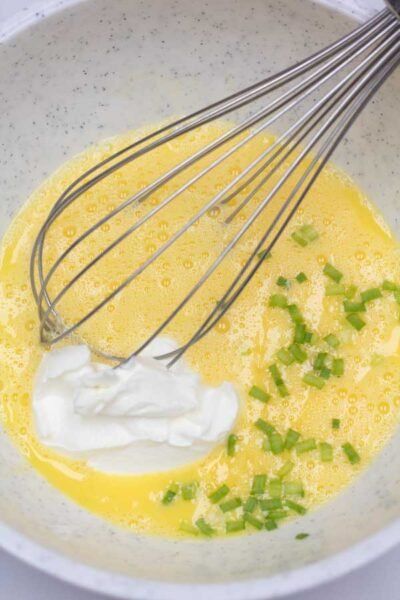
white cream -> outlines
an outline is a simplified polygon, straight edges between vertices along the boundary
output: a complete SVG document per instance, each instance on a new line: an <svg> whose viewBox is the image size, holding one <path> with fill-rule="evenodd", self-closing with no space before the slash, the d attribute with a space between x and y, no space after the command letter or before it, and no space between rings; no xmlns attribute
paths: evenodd
<svg viewBox="0 0 400 600"><path fill-rule="evenodd" d="M150 357L172 351L176 347L170 340L160 339L149 345L145 356L136 357L116 370L101 363L92 362L89 349L83 345L75 345L53 350L45 355L37 373L33 396L33 409L37 433L41 442L69 456L85 460L90 466L106 472L137 473L166 470L191 462L205 455L217 444L224 440L234 424L239 408L239 401L232 385L226 382L218 387L205 386L198 375L181 362L169 370L159 361Z"/></svg>

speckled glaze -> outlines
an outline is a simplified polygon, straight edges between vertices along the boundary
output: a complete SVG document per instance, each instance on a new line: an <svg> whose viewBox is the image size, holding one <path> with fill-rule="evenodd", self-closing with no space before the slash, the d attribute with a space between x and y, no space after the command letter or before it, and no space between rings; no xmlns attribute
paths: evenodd
<svg viewBox="0 0 400 600"><path fill-rule="evenodd" d="M240 88L303 57L350 30L355 24L349 17L307 0L142 0L88 0L84 2L59 0L22 12L0 28L0 142L1 234L11 217L33 189L61 163L96 140L172 114L182 114ZM117 528L80 509L43 481L14 449L6 435L0 432L0 543L11 552L50 573L83 586L120 597L145 600L192 599L264 600L315 585L363 564L400 540L400 436L396 436L376 461L352 487L330 504L274 533L205 543L175 542L140 536ZM400 129L399 115L400 79L398 72L364 113L337 154L335 160L353 176L380 207L397 233L400 198L399 179ZM361 19L382 6L381 1L328 0L324 2ZM293 536L302 529L312 535L300 544Z"/></svg>

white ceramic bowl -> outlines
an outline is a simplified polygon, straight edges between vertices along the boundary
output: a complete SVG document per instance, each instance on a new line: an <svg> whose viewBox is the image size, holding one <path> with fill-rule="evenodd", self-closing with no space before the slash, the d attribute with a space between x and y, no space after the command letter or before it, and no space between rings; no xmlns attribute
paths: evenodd
<svg viewBox="0 0 400 600"><path fill-rule="evenodd" d="M188 0L89 0L85 2L56 1L36 13L24 10L3 26L0 35L0 140L1 230L29 194L59 164L94 141L167 115L184 113L246 85L320 48L355 26L349 17L306 0L213 0L209 2ZM371 467L346 492L321 509L282 528L274 534L198 543L169 541L141 536L117 528L80 509L50 486L29 467L4 433L0 433L0 542L8 551L56 576L91 589L126 598L161 599L265 599L310 587L362 565L400 540L400 436L396 436ZM375 200L394 229L398 231L400 130L399 112L400 78L398 72L359 120L335 158ZM381 2L326 1L363 19ZM300 529L312 533L301 545L293 537Z"/></svg>

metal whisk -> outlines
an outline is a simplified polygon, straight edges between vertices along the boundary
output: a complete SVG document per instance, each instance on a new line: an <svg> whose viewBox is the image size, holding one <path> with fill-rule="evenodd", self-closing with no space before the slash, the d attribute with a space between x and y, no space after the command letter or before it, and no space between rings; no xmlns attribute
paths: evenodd
<svg viewBox="0 0 400 600"><path fill-rule="evenodd" d="M156 358L168 359L169 366L179 359L187 349L210 331L240 295L280 237L331 155L362 110L400 62L400 0L389 0L386 9L345 37L301 62L279 73L160 129L106 158L82 174L60 196L50 211L38 235L33 248L30 268L32 290L39 310L41 340L51 345L75 332L140 275L191 227L212 208L228 202L245 190L245 197L225 221L229 224L238 213L265 185L289 157L294 159L254 209L220 254L175 308L147 340L129 356L112 356L118 364L141 352L154 338L160 334L199 290L237 244L289 179L294 178L301 163L307 158L307 168L301 172L263 234L223 295L193 334L178 350ZM291 112L296 115L296 121L220 191L216 194L146 260L126 276L122 283L72 325L65 326L57 308L65 294L73 292L73 286L105 256L188 189L259 134ZM47 235L54 223L63 216L64 211L98 183L127 164L184 134L233 112L291 83L293 84L237 125L160 176L152 183L122 202L75 239L45 271L44 257ZM208 155L213 160L134 223L121 235L92 259L51 298L49 285L60 266L74 249L116 215L127 208L144 202L167 183ZM306 98L313 105L303 108ZM321 93L322 85L328 88Z"/></svg>

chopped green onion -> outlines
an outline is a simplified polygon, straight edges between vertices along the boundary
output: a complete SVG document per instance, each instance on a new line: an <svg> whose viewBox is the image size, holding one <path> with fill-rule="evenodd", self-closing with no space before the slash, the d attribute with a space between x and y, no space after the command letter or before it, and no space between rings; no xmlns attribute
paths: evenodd
<svg viewBox="0 0 400 600"><path fill-rule="evenodd" d="M252 494L256 495L260 495L264 493L265 491L266 486L267 478L266 474L258 474L254 476L251 491Z"/></svg>
<svg viewBox="0 0 400 600"><path fill-rule="evenodd" d="M310 373L306 373L303 377L303 382L310 386L315 387L319 389L323 388L325 384L325 380L322 378L318 376L313 373L309 372Z"/></svg>
<svg viewBox="0 0 400 600"><path fill-rule="evenodd" d="M263 524L261 520L258 519L249 513L245 513L244 516L244 521L248 523L258 530L260 530L263 528Z"/></svg>
<svg viewBox="0 0 400 600"><path fill-rule="evenodd" d="M352 313L348 315L347 314L346 318L349 323L358 331L360 331L366 324L364 320L359 317L359 315L355 313Z"/></svg>
<svg viewBox="0 0 400 600"><path fill-rule="evenodd" d="M234 510L239 507L242 506L242 501L240 498L236 497L228 500L220 504L219 506L222 512L225 513Z"/></svg>
<svg viewBox="0 0 400 600"><path fill-rule="evenodd" d="M304 497L304 490L302 482L298 481L287 481L285 482L284 483L284 495L286 496L290 495Z"/></svg>
<svg viewBox="0 0 400 600"><path fill-rule="evenodd" d="M198 482L189 482L191 483L184 484L182 487L181 494L182 492L182 498L187 501L190 500L194 499L196 496L198 486Z"/></svg>
<svg viewBox="0 0 400 600"><path fill-rule="evenodd" d="M308 242L312 242L313 241L319 237L318 233L312 225L308 224L304 225L300 228L300 231L303 236Z"/></svg>
<svg viewBox="0 0 400 600"><path fill-rule="evenodd" d="M302 323L304 319L297 305L296 304L292 304L287 306L288 311L291 318L294 323Z"/></svg>
<svg viewBox="0 0 400 600"><path fill-rule="evenodd" d="M290 473L294 467L294 463L290 460L285 462L283 466L277 471L277 476L281 479L282 479Z"/></svg>
<svg viewBox="0 0 400 600"><path fill-rule="evenodd" d="M344 308L345 312L350 313L366 312L366 308L363 302L354 302L347 300L346 299L343 303Z"/></svg>
<svg viewBox="0 0 400 600"><path fill-rule="evenodd" d="M279 454L283 451L284 447L284 441L282 437L279 433L275 431L269 434L270 449L274 455L278 455Z"/></svg>
<svg viewBox="0 0 400 600"><path fill-rule="evenodd" d="M197 536L199 532L198 531L192 524L187 521L182 521L179 526L179 530L192 535L196 535Z"/></svg>
<svg viewBox="0 0 400 600"><path fill-rule="evenodd" d="M255 426L264 433L268 435L275 431L275 428L270 424L264 420L260 418L255 422Z"/></svg>
<svg viewBox="0 0 400 600"><path fill-rule="evenodd" d="M230 434L228 437L227 442L227 455L231 457L235 455L236 451L236 447L238 440L238 436L234 434Z"/></svg>
<svg viewBox="0 0 400 600"><path fill-rule="evenodd" d="M268 402L272 396L269 394L263 389L255 385L253 385L249 391L249 395L254 398L259 400L264 403Z"/></svg>
<svg viewBox="0 0 400 600"><path fill-rule="evenodd" d="M353 299L358 289L357 286L353 285L349 285L346 289L345 295L347 299Z"/></svg>
<svg viewBox="0 0 400 600"><path fill-rule="evenodd" d="M179 490L179 486L175 483L171 485L165 493L162 499L162 504L167 505L171 503L173 501L177 494Z"/></svg>
<svg viewBox="0 0 400 600"><path fill-rule="evenodd" d="M316 449L316 443L315 438L308 438L308 439L298 442L295 447L297 454L301 454Z"/></svg>
<svg viewBox="0 0 400 600"><path fill-rule="evenodd" d="M322 462L331 462L333 459L333 449L332 445L326 442L322 442L319 444L320 458Z"/></svg>
<svg viewBox="0 0 400 600"><path fill-rule="evenodd" d="M295 277L298 283L302 283L306 281L307 281L307 277L304 272L301 272L297 274L296 277Z"/></svg>
<svg viewBox="0 0 400 600"><path fill-rule="evenodd" d="M309 537L309 535L310 534L306 533L300 532L302 533L298 533L295 537L296 540L301 540L305 539Z"/></svg>
<svg viewBox="0 0 400 600"><path fill-rule="evenodd" d="M286 297L282 294L274 294L270 296L269 301L269 306L273 307L286 308L288 307L288 302Z"/></svg>
<svg viewBox="0 0 400 600"><path fill-rule="evenodd" d="M281 374L277 365L273 364L268 368L275 384L281 397L286 397L289 393L283 380Z"/></svg>
<svg viewBox="0 0 400 600"><path fill-rule="evenodd" d="M343 443L342 448L348 459L351 464L353 465L359 462L360 461L360 457L359 455L352 445L348 442L344 444Z"/></svg>
<svg viewBox="0 0 400 600"><path fill-rule="evenodd" d="M273 498L280 498L282 494L282 483L280 479L271 479L269 483L269 495Z"/></svg>
<svg viewBox="0 0 400 600"><path fill-rule="evenodd" d="M333 418L332 421L332 429L336 429L336 430L340 428L340 419L336 418Z"/></svg>
<svg viewBox="0 0 400 600"><path fill-rule="evenodd" d="M228 533L232 533L244 530L245 528L245 523L244 519L240 519L236 520L226 521L226 532Z"/></svg>
<svg viewBox="0 0 400 600"><path fill-rule="evenodd" d="M244 512L246 513L250 513L254 512L254 511L257 506L258 502L257 498L253 497L254 496L249 496L243 507Z"/></svg>
<svg viewBox="0 0 400 600"><path fill-rule="evenodd" d="M288 511L281 509L282 510L277 509L279 510L275 510L268 513L268 518L271 519L275 521L283 519L288 517Z"/></svg>
<svg viewBox="0 0 400 600"><path fill-rule="evenodd" d="M198 528L200 532L207 536L212 536L215 532L215 530L203 519L205 518L199 518L195 523Z"/></svg>
<svg viewBox="0 0 400 600"><path fill-rule="evenodd" d="M294 358L293 357L287 349L282 348L278 351L276 355L279 360L286 366L288 366L294 362Z"/></svg>
<svg viewBox="0 0 400 600"><path fill-rule="evenodd" d="M342 358L334 358L332 362L332 374L337 377L339 377L343 375L344 371L344 359Z"/></svg>
<svg viewBox="0 0 400 600"><path fill-rule="evenodd" d="M270 443L268 437L267 437L263 440L262 444L262 447L265 452L270 452L271 450Z"/></svg>
<svg viewBox="0 0 400 600"><path fill-rule="evenodd" d="M289 394L289 392L285 384L281 384L277 386L278 392L281 397L287 397Z"/></svg>
<svg viewBox="0 0 400 600"><path fill-rule="evenodd" d="M370 288L361 293L361 299L363 303L382 297L382 294L379 288Z"/></svg>
<svg viewBox="0 0 400 600"><path fill-rule="evenodd" d="M305 342L306 328L304 324L305 323L296 323L295 328L294 342L301 344Z"/></svg>
<svg viewBox="0 0 400 600"><path fill-rule="evenodd" d="M281 509L283 506L282 501L280 498L276 497L277 498L272 498L268 499L260 500L260 506L261 510L266 512L277 509Z"/></svg>
<svg viewBox="0 0 400 600"><path fill-rule="evenodd" d="M289 346L289 350L292 355L297 362L301 364L307 359L307 354L298 344L294 343Z"/></svg>
<svg viewBox="0 0 400 600"><path fill-rule="evenodd" d="M285 502L286 506L295 512L301 515L302 515L306 514L307 510L305 507L291 500L286 500Z"/></svg>
<svg viewBox="0 0 400 600"><path fill-rule="evenodd" d="M321 353L318 353L314 361L314 362L313 366L315 370L320 370L325 367L325 361L328 355L328 354L324 352L319 352Z"/></svg>
<svg viewBox="0 0 400 600"><path fill-rule="evenodd" d="M330 283L326 285L325 291L325 295L328 296L345 295L346 291L346 289L344 285L336 283Z"/></svg>
<svg viewBox="0 0 400 600"><path fill-rule="evenodd" d="M290 287L290 283L289 280L281 276L277 278L276 284L281 287L286 287L286 288Z"/></svg>
<svg viewBox="0 0 400 600"><path fill-rule="evenodd" d="M209 495L208 497L213 504L217 503L221 500L228 494L230 490L228 486L224 483L222 486L218 488L210 494Z"/></svg>
<svg viewBox="0 0 400 600"><path fill-rule="evenodd" d="M382 289L388 291L394 291L398 290L399 286L393 282L385 279L382 285Z"/></svg>
<svg viewBox="0 0 400 600"><path fill-rule="evenodd" d="M325 367L323 367L320 371L320 377L326 380L330 378L331 374L331 370L329 368Z"/></svg>
<svg viewBox="0 0 400 600"><path fill-rule="evenodd" d="M332 265L330 263L326 263L323 270L323 273L328 277L337 283L338 283L342 280L343 274Z"/></svg>
<svg viewBox="0 0 400 600"><path fill-rule="evenodd" d="M306 331L304 337L304 343L313 343L314 335L314 334L308 331Z"/></svg>
<svg viewBox="0 0 400 600"><path fill-rule="evenodd" d="M269 518L268 517L265 521L265 528L269 531L273 531L271 530L277 529L277 525L275 521L273 519Z"/></svg>
<svg viewBox="0 0 400 600"><path fill-rule="evenodd" d="M298 231L296 231L291 234L292 239L296 242L301 246L303 247L307 246L308 242Z"/></svg>
<svg viewBox="0 0 400 600"><path fill-rule="evenodd" d="M324 340L327 344L333 348L337 348L340 344L340 342L338 338L333 334L328 334L324 339Z"/></svg>
<svg viewBox="0 0 400 600"><path fill-rule="evenodd" d="M286 435L285 442L285 448L289 450L295 446L300 437L300 433L290 428L289 428Z"/></svg>

